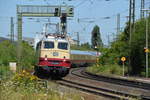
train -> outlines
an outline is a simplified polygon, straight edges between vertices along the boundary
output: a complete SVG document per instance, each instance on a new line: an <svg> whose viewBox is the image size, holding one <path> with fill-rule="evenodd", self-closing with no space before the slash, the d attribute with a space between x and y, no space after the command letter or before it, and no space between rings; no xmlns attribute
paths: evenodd
<svg viewBox="0 0 150 100"><path fill-rule="evenodd" d="M89 51L74 50L71 50L70 55L71 67L78 67L79 66L80 67L85 66L83 67L88 66L91 64L96 63L97 59L96 61L97 57L99 57L100 53L99 52Z"/></svg>
<svg viewBox="0 0 150 100"><path fill-rule="evenodd" d="M71 50L70 47L70 43L68 38L63 36L64 35L58 34L48 34L45 36L36 43L36 50L38 57L37 65L36 65L34 69L35 69L35 73L38 75L42 73L43 74L47 73L49 76L54 77L64 77L68 74L70 69L74 66L76 65L77 66L81 65L83 66L90 63L95 63L96 61L97 56L97 52L82 51L76 50Z"/></svg>

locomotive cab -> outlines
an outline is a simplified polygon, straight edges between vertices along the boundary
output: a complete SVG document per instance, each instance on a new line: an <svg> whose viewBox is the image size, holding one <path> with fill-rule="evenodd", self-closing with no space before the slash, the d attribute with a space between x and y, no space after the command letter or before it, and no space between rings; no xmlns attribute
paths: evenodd
<svg viewBox="0 0 150 100"><path fill-rule="evenodd" d="M53 36L48 36L50 37L47 37L40 42L39 49L40 47L39 52L39 59L38 64L35 68L35 69L38 73L40 71L49 73L51 75L59 76L63 77L67 75L69 73L70 65L71 67L70 56L70 45L67 39L58 37L57 38Z"/></svg>

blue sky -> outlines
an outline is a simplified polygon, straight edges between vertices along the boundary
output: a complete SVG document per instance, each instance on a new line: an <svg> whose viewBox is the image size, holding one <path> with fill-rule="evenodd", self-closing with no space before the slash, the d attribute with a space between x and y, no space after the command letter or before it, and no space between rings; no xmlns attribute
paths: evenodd
<svg viewBox="0 0 150 100"><path fill-rule="evenodd" d="M108 34L110 38L111 41L113 38L113 34L116 35L116 24L117 14L120 13L121 15L121 27L125 27L125 24L127 20L126 16L128 16L128 14L129 0L108 0L110 1L102 0L0 0L0 36L2 36L6 37L10 32L10 17L14 17L15 25L15 33L17 33L16 30L17 23L16 16L16 5L62 5L64 1L66 5L74 5L74 17L70 19L72 19L73 20L68 20L68 31L71 36L76 40L76 36L75 32L79 32L80 36L80 39L81 43L88 42L90 42L92 28L97 24L100 28L102 40L103 40L104 44L108 44ZM41 32L42 30L43 24L45 23L46 19L44 19L40 18L38 22L36 21L39 19L34 18L34 20L30 20L27 18L23 18L23 36L28 37L34 37L36 32ZM136 0L136 19L140 19L140 0ZM51 18L49 19L53 22L59 22L59 18ZM145 5L147 9L149 5L149 0L144 0L146 1ZM78 22L78 18L85 18ZM110 17L110 19L104 19L104 17ZM90 20L94 21L93 23L89 23Z"/></svg>

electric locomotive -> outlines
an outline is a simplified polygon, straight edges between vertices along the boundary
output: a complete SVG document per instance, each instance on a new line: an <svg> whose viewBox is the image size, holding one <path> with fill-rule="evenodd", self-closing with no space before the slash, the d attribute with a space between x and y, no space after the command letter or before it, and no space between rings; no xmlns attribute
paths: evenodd
<svg viewBox="0 0 150 100"><path fill-rule="evenodd" d="M57 76L62 77L66 76L69 72L71 66L70 57L70 45L68 40L67 37L63 37L62 35L54 34L49 34L45 36L42 40L37 43L37 47L36 49L38 53L37 54L39 55L38 59L38 63L36 67L35 65L35 72L38 74L45 72L52 76Z"/></svg>

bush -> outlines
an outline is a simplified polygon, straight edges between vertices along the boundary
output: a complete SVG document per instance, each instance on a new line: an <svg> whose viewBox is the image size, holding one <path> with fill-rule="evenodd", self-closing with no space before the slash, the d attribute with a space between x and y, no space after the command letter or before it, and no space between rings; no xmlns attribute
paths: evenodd
<svg viewBox="0 0 150 100"><path fill-rule="evenodd" d="M11 79L6 81L2 80L0 80L0 84L1 94L0 96L1 100L82 100L80 96L76 94L75 96L74 93L63 93L58 91L58 87L55 83L56 86L53 88L54 83L53 85L51 82L49 82L42 80L38 79L36 76L32 75L29 73L25 71L21 72L23 73L17 74Z"/></svg>
<svg viewBox="0 0 150 100"><path fill-rule="evenodd" d="M15 89L17 90L17 88L21 88L24 90L22 91L35 92L39 92L45 90L46 86L46 83L38 84L40 83L38 77L35 76L29 73L24 70L23 71L23 72L19 74L18 73L14 75L13 79L12 80L13 84Z"/></svg>
<svg viewBox="0 0 150 100"><path fill-rule="evenodd" d="M146 77L146 71L144 71L146 70L142 71L140 75L143 77ZM150 67L148 70L148 77L150 77Z"/></svg>
<svg viewBox="0 0 150 100"><path fill-rule="evenodd" d="M12 75L14 74L10 71L10 70L8 66L0 66L0 79L4 79L8 78Z"/></svg>
<svg viewBox="0 0 150 100"><path fill-rule="evenodd" d="M4 66L8 66L9 64L9 62L16 61L17 61L16 52L16 45L7 40L6 41L0 42L0 58L1 62L0 60L0 65Z"/></svg>
<svg viewBox="0 0 150 100"><path fill-rule="evenodd" d="M107 75L111 74L118 75L122 75L123 74L123 70L121 66L114 64L115 65L110 65L98 66L98 67L95 65L87 68L87 71L97 74L103 74ZM125 68L125 74L127 72L127 68Z"/></svg>
<svg viewBox="0 0 150 100"><path fill-rule="evenodd" d="M0 42L0 66L8 66L9 64L9 62L17 62L17 47L16 43L11 43L10 41L6 40L7 41ZM34 67L35 63L35 52L33 48L27 43L23 41L22 44L22 48L21 65L23 68L24 69L31 69L33 65Z"/></svg>

